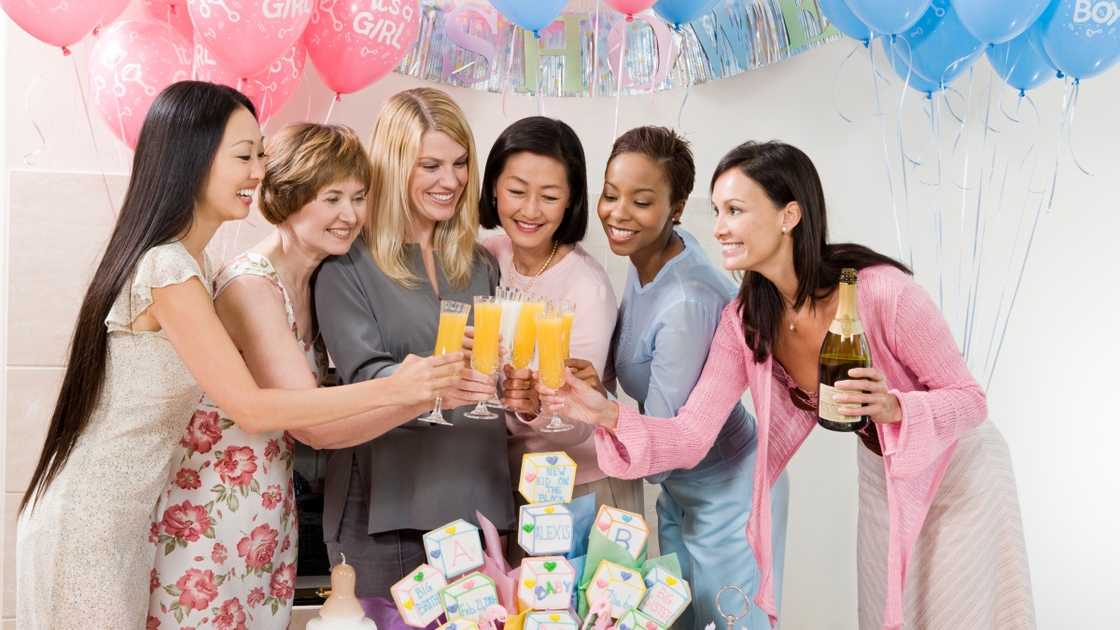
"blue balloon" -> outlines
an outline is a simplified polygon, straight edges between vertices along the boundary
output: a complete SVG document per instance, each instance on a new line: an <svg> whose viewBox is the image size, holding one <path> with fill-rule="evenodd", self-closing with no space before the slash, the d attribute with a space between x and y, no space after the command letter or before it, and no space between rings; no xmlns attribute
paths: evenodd
<svg viewBox="0 0 1120 630"><path fill-rule="evenodd" d="M948 84L974 63L985 45L971 35L960 22L948 0L934 0L929 9L912 29L899 35L893 44L895 54L901 56L913 70L928 80L941 85Z"/></svg>
<svg viewBox="0 0 1120 630"><path fill-rule="evenodd" d="M1050 64L1048 59L1039 49L1031 33L1027 31L1011 41L989 47L986 51L986 55L993 69L1008 85L1022 91L1031 90L1056 77L1057 71Z"/></svg>
<svg viewBox="0 0 1120 630"><path fill-rule="evenodd" d="M547 27L558 18L567 0L490 0L491 4L496 8L510 21L524 29L535 33Z"/></svg>
<svg viewBox="0 0 1120 630"><path fill-rule="evenodd" d="M883 34L896 34L910 29L922 16L931 4L931 0L844 0L852 12L869 27L873 32Z"/></svg>
<svg viewBox="0 0 1120 630"><path fill-rule="evenodd" d="M962 23L974 37L985 43L1001 43L1009 41L1024 33L1038 18L1050 3L1050 0L952 0L952 5Z"/></svg>
<svg viewBox="0 0 1120 630"><path fill-rule="evenodd" d="M1039 18L1037 36L1050 60L1056 68L1065 74L1079 80L1095 76L1105 71L1120 59L1120 0L1056 0Z"/></svg>
<svg viewBox="0 0 1120 630"><path fill-rule="evenodd" d="M692 21L713 10L720 0L659 0L653 7L654 11L674 27L679 27Z"/></svg>
<svg viewBox="0 0 1120 630"><path fill-rule="evenodd" d="M820 7L825 17L840 31L852 38L866 43L870 40L872 35L869 27L853 13L844 0L820 0Z"/></svg>
<svg viewBox="0 0 1120 630"><path fill-rule="evenodd" d="M942 89L941 85L922 76L907 65L906 60L901 56L897 54L890 54L888 50L888 56L891 60L893 69L898 77L904 81L908 80L909 87L925 95L930 96Z"/></svg>

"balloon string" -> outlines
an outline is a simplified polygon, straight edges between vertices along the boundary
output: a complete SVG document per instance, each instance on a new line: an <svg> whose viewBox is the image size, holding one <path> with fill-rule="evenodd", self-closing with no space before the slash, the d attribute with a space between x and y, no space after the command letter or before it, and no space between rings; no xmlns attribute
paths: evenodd
<svg viewBox="0 0 1120 630"><path fill-rule="evenodd" d="M1080 93L1080 81L1074 78L1072 92L1063 132L1066 148L1074 164L1084 175L1093 176L1093 173L1081 164L1075 152L1072 141L1072 128L1074 123L1075 115Z"/></svg>
<svg viewBox="0 0 1120 630"><path fill-rule="evenodd" d="M988 217L983 214L985 188L984 183L985 163L981 162L979 170L974 233L971 256L972 281L968 298L965 320L963 352L966 359L970 356L975 325L975 316L980 288L984 243L987 230ZM981 147L981 155L986 154L989 146L989 133L999 133L990 125L991 113L991 98L994 87L995 75L990 72L986 96ZM990 184L995 171L995 163L998 153L998 147L992 142L993 156L992 167L988 171L988 180Z"/></svg>
<svg viewBox="0 0 1120 630"><path fill-rule="evenodd" d="M619 122L623 89L623 82L625 74L626 64L626 54L629 25L631 19L628 15L623 25L618 68L617 84L613 131L611 142L618 137Z"/></svg>
<svg viewBox="0 0 1120 630"><path fill-rule="evenodd" d="M692 81L686 81L684 92L678 111L677 120L677 128L683 130L683 116L691 91ZM674 26L675 30L674 40L677 40L677 63L685 56L684 36L679 26Z"/></svg>
<svg viewBox="0 0 1120 630"><path fill-rule="evenodd" d="M39 140L38 146L23 155L22 159L25 166L34 166L38 156L46 150L47 146L45 135L36 118L35 112L39 111L32 108L33 93L37 85L43 81L43 75L39 74L35 76L25 92L24 103L25 101L25 116L30 122Z"/></svg>
<svg viewBox="0 0 1120 630"><path fill-rule="evenodd" d="M332 116L335 106L341 99L341 94L337 93L332 97L329 105L322 124L328 124Z"/></svg>
<svg viewBox="0 0 1120 630"><path fill-rule="evenodd" d="M94 158L97 163L109 205L110 211L115 217L117 213L117 207L111 191L107 176L102 166L102 162L91 115L89 110L89 106L79 68L76 56L72 57L74 74L76 82L82 103L92 147L94 151Z"/></svg>
<svg viewBox="0 0 1120 630"><path fill-rule="evenodd" d="M912 76L912 70L908 64L908 70L900 94L897 111L896 122L896 138L899 150L901 163L901 178L903 189L904 214L907 218L908 226L911 215L910 203L911 195L909 183L909 176L907 171L906 154L903 129L903 114L908 90ZM913 269L913 246L911 243L908 255L909 266ZM895 48L892 44L890 51L892 58L892 67L894 63ZM909 44L905 39L897 38L907 46L909 55ZM892 35L892 42L896 39Z"/></svg>
<svg viewBox="0 0 1120 630"><path fill-rule="evenodd" d="M930 129L935 148L936 158L936 185L937 191L934 196L936 200L931 212L937 233L936 267L938 278L938 299L939 309L944 310L944 266L943 262L944 254L944 211L941 194L944 180L943 173L943 158L940 139L940 110L938 106L939 99L931 98L929 102L930 120Z"/></svg>
<svg viewBox="0 0 1120 630"><path fill-rule="evenodd" d="M854 122L854 120L845 115L840 106L839 97L839 91L841 84L841 78L845 67L863 44L856 44L842 61L833 78L833 103L836 113L846 122L850 124Z"/></svg>
<svg viewBox="0 0 1120 630"><path fill-rule="evenodd" d="M880 96L879 80L881 76L878 72L875 61L873 46L868 46L869 59L872 70L873 86L875 101L875 115L879 122L883 152L884 164L887 177L888 193L893 215L899 256L902 257L906 255L901 229L898 207L894 185L893 171L891 167L890 154L887 137L886 115L883 111Z"/></svg>

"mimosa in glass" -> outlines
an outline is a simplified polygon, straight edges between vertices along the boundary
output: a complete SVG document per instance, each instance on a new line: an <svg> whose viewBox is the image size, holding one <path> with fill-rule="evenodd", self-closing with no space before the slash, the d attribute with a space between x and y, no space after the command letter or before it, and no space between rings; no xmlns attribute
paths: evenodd
<svg viewBox="0 0 1120 630"><path fill-rule="evenodd" d="M441 300L440 305L440 311L438 328L434 354L439 355L461 352L463 340L471 306L465 303L448 300ZM438 425L453 426L444 419L442 413L442 398L437 395L433 410L428 414L418 419L422 421Z"/></svg>
<svg viewBox="0 0 1120 630"><path fill-rule="evenodd" d="M566 341L564 313L554 308L539 313L537 317L537 345L540 379L545 385L553 389L559 389L565 384L565 362L569 352ZM559 415L554 413L549 422L541 431L546 432L561 432L571 430L572 426L564 422Z"/></svg>
<svg viewBox="0 0 1120 630"><path fill-rule="evenodd" d="M500 340L502 309L501 303L491 296L475 296L474 301L474 344L471 359L473 369L485 375L490 376L497 372L500 358ZM489 410L485 401L478 403L474 409L467 413L466 417L474 419L496 419L498 416Z"/></svg>

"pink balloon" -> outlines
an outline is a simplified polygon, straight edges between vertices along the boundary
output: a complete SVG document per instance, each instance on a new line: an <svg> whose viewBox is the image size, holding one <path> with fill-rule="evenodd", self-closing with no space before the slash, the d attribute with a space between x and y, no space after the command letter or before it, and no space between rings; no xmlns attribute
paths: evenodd
<svg viewBox="0 0 1120 630"><path fill-rule="evenodd" d="M299 40L286 52L274 61L264 70L245 79L241 79L236 73L228 71L209 52L201 43L196 41L194 69L196 79L225 85L239 89L251 99L257 110L258 120L263 124L280 111L299 85L304 70L307 52L304 44Z"/></svg>
<svg viewBox="0 0 1120 630"><path fill-rule="evenodd" d="M69 54L67 47L82 39L98 25L104 10L102 3L94 0L0 0L0 6L18 26L36 38L46 43L63 48L64 54Z"/></svg>
<svg viewBox="0 0 1120 630"><path fill-rule="evenodd" d="M312 61L326 85L338 94L352 93L381 78L394 69L413 46L419 34L420 18L418 0L387 1L383 0L353 0L337 3L332 0L320 0L303 37Z"/></svg>
<svg viewBox="0 0 1120 630"><path fill-rule="evenodd" d="M656 0L606 0L606 2L616 10L630 17L634 16L639 13L649 8L655 4Z"/></svg>
<svg viewBox="0 0 1120 630"><path fill-rule="evenodd" d="M189 0L188 7L196 35L204 44L227 68L243 77L251 76L263 70L275 59L287 50L299 39L307 25L312 13L313 0Z"/></svg>
<svg viewBox="0 0 1120 630"><path fill-rule="evenodd" d="M98 28L103 28L108 26L118 18L122 14L129 4L131 0L102 0L102 4L103 8L101 17L98 22Z"/></svg>
<svg viewBox="0 0 1120 630"><path fill-rule="evenodd" d="M193 41L193 27L187 5L186 0L144 0L144 7L147 14L159 21L167 23L189 41Z"/></svg>
<svg viewBox="0 0 1120 630"><path fill-rule="evenodd" d="M124 20L113 24L102 33L92 51L89 66L90 84L96 106L110 129L130 147L135 148L145 116L159 92L172 83L191 78L190 44L166 24L144 20Z"/></svg>

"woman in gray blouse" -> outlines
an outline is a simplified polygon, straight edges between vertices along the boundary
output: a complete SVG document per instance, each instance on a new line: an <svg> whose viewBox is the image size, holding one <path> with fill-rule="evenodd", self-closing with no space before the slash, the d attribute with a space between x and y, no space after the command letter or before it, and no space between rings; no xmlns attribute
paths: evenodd
<svg viewBox="0 0 1120 630"><path fill-rule="evenodd" d="M443 92L430 88L417 88L398 93L386 102L374 126L370 148L375 174L370 193L370 215L362 236L345 255L324 261L315 283L315 302L318 322L342 384L389 376L409 353L428 355L434 350L441 298L470 303L475 295L491 295L500 278L496 263L476 242L479 185L477 161L472 132L460 108ZM454 407L465 404L463 400L444 400L445 412L455 427L434 426L414 420L367 443L331 453L327 475L323 529L332 563L338 563L340 551L357 570L359 597L389 596L389 587L425 560L421 534L460 517L473 522L476 509L486 515L501 530L512 530L515 518L506 454L506 428L503 422L470 420ZM470 382L476 391L493 392L493 381Z"/></svg>

